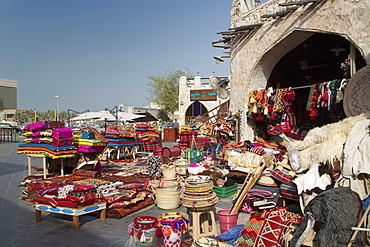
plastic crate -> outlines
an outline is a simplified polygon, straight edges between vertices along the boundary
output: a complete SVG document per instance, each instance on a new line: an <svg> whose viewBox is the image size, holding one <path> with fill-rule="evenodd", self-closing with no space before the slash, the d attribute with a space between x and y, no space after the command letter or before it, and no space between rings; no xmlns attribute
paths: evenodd
<svg viewBox="0 0 370 247"><path fill-rule="evenodd" d="M213 187L213 191L220 197L226 197L230 195L232 195L236 193L238 189L238 185L236 182L234 185L226 187L222 187L216 186Z"/></svg>

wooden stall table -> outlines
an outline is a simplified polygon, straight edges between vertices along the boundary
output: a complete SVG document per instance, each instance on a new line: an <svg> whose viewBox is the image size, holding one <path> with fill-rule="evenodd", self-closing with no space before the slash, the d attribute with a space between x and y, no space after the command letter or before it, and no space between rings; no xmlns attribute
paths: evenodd
<svg viewBox="0 0 370 247"><path fill-rule="evenodd" d="M46 157L47 156L40 154L27 154L28 168L28 174L29 176L32 175L32 158L42 158L43 168L43 176L45 179L48 174L47 164ZM61 176L64 176L64 159L62 158L60 158L61 164L61 168L60 172Z"/></svg>
<svg viewBox="0 0 370 247"><path fill-rule="evenodd" d="M32 158L42 158L43 168L43 175L45 179L47 174L48 174L47 165L46 156L41 154L27 154L28 168L28 176L32 175L32 168L31 166L32 162Z"/></svg>
<svg viewBox="0 0 370 247"><path fill-rule="evenodd" d="M101 210L100 217L101 221L106 219L106 202L101 202L99 203L93 204L88 206L75 208L62 207L58 206L57 207L53 207L49 205L36 203L35 205L36 213L36 222L41 222L41 211L45 211L45 212L61 214L68 215L73 217L73 225L75 229L79 228L79 216Z"/></svg>
<svg viewBox="0 0 370 247"><path fill-rule="evenodd" d="M137 153L137 149L138 145L117 145L109 144L108 147L107 151L106 149L107 155L107 161L112 161L114 157L112 157L112 153L114 150L117 154L117 155L116 159L120 159L121 155L122 155L125 160L128 157L126 156L132 155L135 160L135 154Z"/></svg>

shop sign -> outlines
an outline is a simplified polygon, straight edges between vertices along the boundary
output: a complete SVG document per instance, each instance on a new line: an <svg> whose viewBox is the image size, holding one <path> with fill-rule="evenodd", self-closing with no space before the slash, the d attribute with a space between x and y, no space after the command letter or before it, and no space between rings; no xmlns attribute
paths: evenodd
<svg viewBox="0 0 370 247"><path fill-rule="evenodd" d="M216 101L217 99L217 94L211 89L204 89L202 90L191 90L190 93L190 100L193 101Z"/></svg>

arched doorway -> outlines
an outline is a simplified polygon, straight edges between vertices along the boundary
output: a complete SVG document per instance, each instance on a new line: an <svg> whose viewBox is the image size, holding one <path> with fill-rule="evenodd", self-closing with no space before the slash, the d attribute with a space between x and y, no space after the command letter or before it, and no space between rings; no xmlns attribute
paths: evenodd
<svg viewBox="0 0 370 247"><path fill-rule="evenodd" d="M283 56L277 63L270 74L266 87L279 88L287 88L292 87L296 95L295 103L293 106L293 110L296 115L297 125L321 126L336 121L332 119L328 115L344 115L343 106L340 103L333 111L329 112L327 108L319 108L318 118L313 121L309 119L306 109L306 106L310 90L309 85L330 81L336 79L341 80L350 78L350 72L346 62L349 61L350 53L354 58L351 65L358 70L366 65L366 63L359 50L348 40L338 35L323 33L315 33L299 44Z"/></svg>
<svg viewBox="0 0 370 247"><path fill-rule="evenodd" d="M194 119L198 116L207 113L207 109L206 108L203 104L198 101L195 101L187 108L185 116L185 124L190 125L193 123L194 123Z"/></svg>

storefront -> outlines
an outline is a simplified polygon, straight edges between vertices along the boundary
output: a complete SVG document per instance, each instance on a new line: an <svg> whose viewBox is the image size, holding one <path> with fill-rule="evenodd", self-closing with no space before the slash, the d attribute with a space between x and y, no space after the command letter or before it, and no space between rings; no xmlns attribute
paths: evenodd
<svg viewBox="0 0 370 247"><path fill-rule="evenodd" d="M316 127L332 121L328 118L329 112L319 109L318 118L310 119L309 114L306 110L310 89L310 85L348 78L369 63L369 39L368 35L370 27L368 22L363 20L363 16L369 12L369 3L362 1L280 1L270 0L248 11L244 1L234 1L231 13L231 26L229 30L222 33L225 48L230 47L230 65L232 85L230 89L230 112L236 112L243 111L241 121L240 140L251 139L255 133L256 122L248 119L250 93L256 90L271 88L276 89L293 88L296 95L293 106L298 127ZM334 114L338 117L341 113L340 107Z"/></svg>

